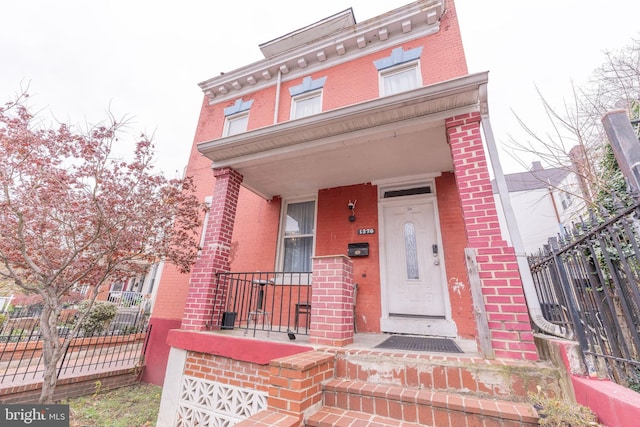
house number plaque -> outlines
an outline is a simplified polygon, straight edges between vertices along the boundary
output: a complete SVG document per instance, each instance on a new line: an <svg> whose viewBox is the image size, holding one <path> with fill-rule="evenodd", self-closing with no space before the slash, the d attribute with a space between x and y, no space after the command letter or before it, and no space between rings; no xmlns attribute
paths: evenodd
<svg viewBox="0 0 640 427"><path fill-rule="evenodd" d="M375 234L375 229L373 228L361 228L363 229L358 229L357 234L360 235Z"/></svg>

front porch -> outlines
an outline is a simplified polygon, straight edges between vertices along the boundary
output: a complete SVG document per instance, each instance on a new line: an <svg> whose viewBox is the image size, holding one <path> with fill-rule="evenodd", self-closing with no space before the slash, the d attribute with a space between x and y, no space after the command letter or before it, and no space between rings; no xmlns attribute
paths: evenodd
<svg viewBox="0 0 640 427"><path fill-rule="evenodd" d="M173 330L168 338L172 349L164 390L158 426L189 425L296 426L346 425L339 422L367 421L371 425L421 425L456 427L471 419L478 426L506 425L511 426L537 426L537 415L528 400L528 393L539 393L539 386L545 395L552 397L571 396L559 370L546 361L486 360L476 350L474 341L456 339L456 343L464 350L464 354L386 350L375 348L389 336L385 334L356 334L352 343L341 347L311 344L307 335L297 335L293 341L284 333L257 331L255 338L245 336L242 329L205 332Z"/></svg>

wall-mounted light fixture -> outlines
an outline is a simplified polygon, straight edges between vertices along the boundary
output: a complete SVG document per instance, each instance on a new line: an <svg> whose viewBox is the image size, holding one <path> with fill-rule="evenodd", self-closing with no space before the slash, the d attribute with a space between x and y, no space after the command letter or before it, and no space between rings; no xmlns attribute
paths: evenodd
<svg viewBox="0 0 640 427"><path fill-rule="evenodd" d="M355 207L357 200L353 201L353 203L350 199L348 203L348 208L351 212L351 216L350 214L349 219L350 222L354 222L356 218L355 215Z"/></svg>

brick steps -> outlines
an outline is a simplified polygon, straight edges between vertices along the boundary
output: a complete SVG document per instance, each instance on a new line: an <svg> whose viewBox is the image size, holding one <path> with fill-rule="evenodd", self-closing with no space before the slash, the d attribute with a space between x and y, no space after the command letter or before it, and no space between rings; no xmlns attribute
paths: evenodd
<svg viewBox="0 0 640 427"><path fill-rule="evenodd" d="M333 407L323 407L306 420L305 426L310 427L420 427L424 427L424 424L411 423L367 413L346 410Z"/></svg>
<svg viewBox="0 0 640 427"><path fill-rule="evenodd" d="M488 360L478 357L407 353L391 353L372 350L336 352L336 377L392 386L458 392L484 398L493 398L514 401L528 401L528 393L538 393L539 386L548 397L561 397L565 394L559 370L545 362L530 362L507 360Z"/></svg>
<svg viewBox="0 0 640 427"><path fill-rule="evenodd" d="M337 426L353 424L329 424L328 407L350 412L344 416L359 420L360 414L370 417L376 416L389 418L409 424L389 424L393 425L424 425L436 427L460 427L464 426L493 427L538 426L538 417L534 409L530 404L485 398L446 392L369 383L355 380L334 379L325 383L323 389L323 401L324 407L319 415L310 417L306 424L312 426ZM313 424L309 421L318 422L322 421L326 424Z"/></svg>

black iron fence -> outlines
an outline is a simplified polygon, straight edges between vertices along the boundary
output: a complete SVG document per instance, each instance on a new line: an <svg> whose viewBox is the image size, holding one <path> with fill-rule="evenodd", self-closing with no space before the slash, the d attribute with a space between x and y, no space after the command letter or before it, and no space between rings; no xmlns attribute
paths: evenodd
<svg viewBox="0 0 640 427"><path fill-rule="evenodd" d="M98 328L93 325L90 329L80 328L79 333L71 341L63 357L58 364L58 377L65 377L107 370L138 367L142 361L143 351L147 338L147 317L138 311L119 311L111 321ZM10 317L4 318L0 323L0 387L5 387L34 382L41 381L44 371L44 362L42 352L42 339L39 326L39 318L29 311L13 311ZM68 338L78 317L74 310L65 310L58 319L58 332L61 338Z"/></svg>
<svg viewBox="0 0 640 427"><path fill-rule="evenodd" d="M610 215L606 212L590 213L589 217L576 224L563 237L551 239L544 249L529 258L530 266L543 314L548 321L567 327L572 330L581 347L589 373L605 373L613 380L620 384L637 388L640 383L640 221L640 204L625 208L620 208L618 214Z"/></svg>
<svg viewBox="0 0 640 427"><path fill-rule="evenodd" d="M221 292L226 289L226 303L222 321L222 329L229 329L236 328L245 329L245 334L252 330L253 336L257 330L272 332L294 333L305 335L309 333L311 313L311 272L294 273L276 272L249 272L247 273L218 273L216 291Z"/></svg>

